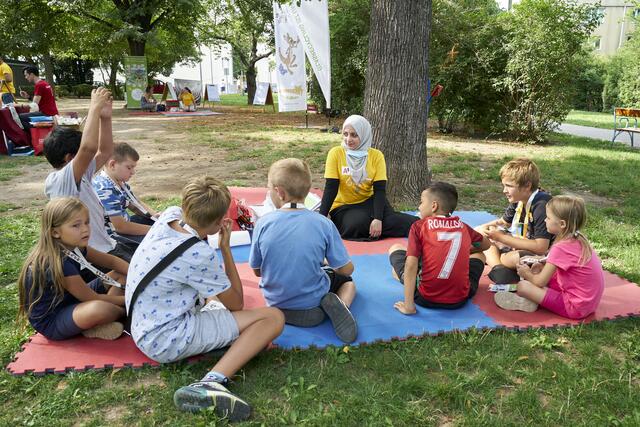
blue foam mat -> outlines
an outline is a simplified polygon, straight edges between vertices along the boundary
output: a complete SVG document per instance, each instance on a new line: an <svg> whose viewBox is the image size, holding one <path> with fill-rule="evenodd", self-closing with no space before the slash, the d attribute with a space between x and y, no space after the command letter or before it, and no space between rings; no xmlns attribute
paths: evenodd
<svg viewBox="0 0 640 427"><path fill-rule="evenodd" d="M499 325L486 315L474 304L470 302L459 310L427 309L419 307L417 315L405 316L392 307L395 302L403 299L403 286L391 277L390 265L386 254L353 256L353 261L356 266L354 277L357 289L357 295L352 305L351 309L358 324L358 336L355 345L428 334L436 334L472 328L494 328ZM325 320L321 325L313 328L303 328L286 325L283 332L274 342L278 347L287 349L316 347L321 348L331 345L344 345L336 336L329 321Z"/></svg>

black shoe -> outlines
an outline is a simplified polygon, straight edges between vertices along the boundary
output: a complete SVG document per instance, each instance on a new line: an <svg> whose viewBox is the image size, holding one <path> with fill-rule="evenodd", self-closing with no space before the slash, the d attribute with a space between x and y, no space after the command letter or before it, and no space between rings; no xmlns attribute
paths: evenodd
<svg viewBox="0 0 640 427"><path fill-rule="evenodd" d="M341 299L334 293L329 293L321 299L321 307L329 318L333 326L335 332L339 339L346 343L350 343L356 340L357 334L357 324L351 312Z"/></svg>
<svg viewBox="0 0 640 427"><path fill-rule="evenodd" d="M285 317L285 323L288 324L301 327L313 327L318 325L324 321L325 317L324 311L319 306L314 308L305 310L295 310L281 309Z"/></svg>
<svg viewBox="0 0 640 427"><path fill-rule="evenodd" d="M500 284L512 284L517 283L521 280L519 276L516 271L508 268L503 265L495 265L491 270L487 276L495 283Z"/></svg>
<svg viewBox="0 0 640 427"><path fill-rule="evenodd" d="M226 418L231 422L242 421L248 419L251 414L251 407L244 401L228 391L223 385L213 381L200 381L178 389L174 394L174 404L181 410L191 412L196 412L213 407L218 416Z"/></svg>

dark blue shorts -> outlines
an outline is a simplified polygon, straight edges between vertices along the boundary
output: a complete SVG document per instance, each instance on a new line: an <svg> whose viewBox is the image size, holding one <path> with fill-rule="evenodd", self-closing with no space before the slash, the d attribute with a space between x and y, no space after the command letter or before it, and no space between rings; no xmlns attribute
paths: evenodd
<svg viewBox="0 0 640 427"><path fill-rule="evenodd" d="M50 321L45 330L38 331L51 340L62 340L70 338L80 334L84 330L77 326L73 320L72 314L75 308L80 303L77 303L54 309L56 312L49 315L54 319ZM106 290L100 279L95 279L87 285L97 293L101 294L105 294Z"/></svg>

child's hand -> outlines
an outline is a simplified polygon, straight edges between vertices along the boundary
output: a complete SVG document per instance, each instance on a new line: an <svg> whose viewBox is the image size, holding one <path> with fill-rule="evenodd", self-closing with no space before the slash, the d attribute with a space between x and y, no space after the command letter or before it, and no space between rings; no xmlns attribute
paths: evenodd
<svg viewBox="0 0 640 427"><path fill-rule="evenodd" d="M394 308L401 312L402 314L409 315L416 314L416 309L414 304L407 304L406 305L404 301L399 301L394 304Z"/></svg>
<svg viewBox="0 0 640 427"><path fill-rule="evenodd" d="M230 241L232 221L229 217L222 220L221 227L219 231L219 248L230 248Z"/></svg>
<svg viewBox="0 0 640 427"><path fill-rule="evenodd" d="M98 110L102 112L102 110L111 97L111 93L104 87L100 87L92 90L90 107Z"/></svg>
<svg viewBox="0 0 640 427"><path fill-rule="evenodd" d="M488 237L488 231L489 231L491 226L484 225L480 225L475 228L475 232L476 231L485 237Z"/></svg>
<svg viewBox="0 0 640 427"><path fill-rule="evenodd" d="M100 118L103 119L108 119L112 117L112 111L113 99L109 92L109 97L107 101L100 111Z"/></svg>
<svg viewBox="0 0 640 427"><path fill-rule="evenodd" d="M516 267L517 272L520 277L525 278L528 274L532 273L531 268L531 267L526 264L524 264L519 263Z"/></svg>
<svg viewBox="0 0 640 427"><path fill-rule="evenodd" d="M495 242L501 242L502 237L506 234L504 232L497 228L491 228L493 229L488 229L486 233L486 237Z"/></svg>
<svg viewBox="0 0 640 427"><path fill-rule="evenodd" d="M26 98L30 97L29 96L27 92L23 90L21 90L20 93L21 97Z"/></svg>

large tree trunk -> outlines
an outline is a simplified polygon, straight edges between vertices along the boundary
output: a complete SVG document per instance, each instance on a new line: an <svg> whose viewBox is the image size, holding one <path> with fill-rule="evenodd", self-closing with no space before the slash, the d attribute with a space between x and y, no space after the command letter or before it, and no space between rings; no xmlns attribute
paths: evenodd
<svg viewBox="0 0 640 427"><path fill-rule="evenodd" d="M146 41L144 40L140 40L129 38L128 39L129 51L129 55L134 56L144 56L145 54L145 49Z"/></svg>
<svg viewBox="0 0 640 427"><path fill-rule="evenodd" d="M367 73L364 104L364 116L368 118L373 128L373 145L385 154L388 175L387 196L392 203L407 203L414 205L419 198L422 190L429 182L426 148L428 77L428 46L431 21L431 0L372 0Z"/></svg>
<svg viewBox="0 0 640 427"><path fill-rule="evenodd" d="M248 105L252 105L254 100L255 93L257 88L256 80L257 76L255 62L251 62L247 67L246 72L246 79L248 99Z"/></svg>

